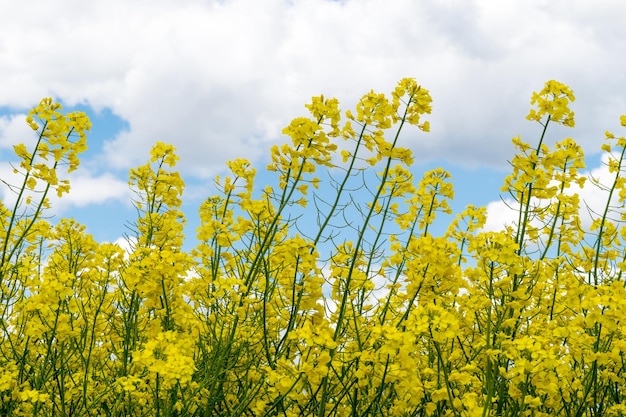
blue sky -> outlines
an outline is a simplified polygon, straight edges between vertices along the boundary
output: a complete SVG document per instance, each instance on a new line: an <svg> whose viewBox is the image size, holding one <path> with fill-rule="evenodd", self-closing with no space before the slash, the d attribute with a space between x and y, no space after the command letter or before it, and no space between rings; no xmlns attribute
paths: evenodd
<svg viewBox="0 0 626 417"><path fill-rule="evenodd" d="M99 240L119 240L134 215L127 183L128 169L145 162L151 145L158 140L175 144L181 157L178 167L187 183L185 210L193 229L197 205L212 192L212 177L224 173L225 161L237 157L249 158L261 170L270 146L287 140L280 133L293 117L305 114L304 104L315 94L338 98L344 111L352 108L361 95L371 89L388 93L402 77L413 77L431 92L434 102L430 135L412 131L403 138L416 155L414 174L441 165L452 172L457 193L454 206L457 210L469 203L488 206L493 225L507 221L498 192L513 152L511 138L520 134L528 143L537 141L539 127L525 120L532 91L539 90L547 80L556 79L571 86L575 93L576 129L553 129L551 142L570 135L584 147L590 172L603 176L598 152L607 128L620 136L619 116L626 113L626 28L623 24L626 3L619 0L506 0L343 0L276 0L84 1L72 0L19 2L0 0L0 175L7 175L12 145L33 140L24 121L24 113L43 97L52 96L68 109L77 108L88 112L94 124L89 140L90 149L72 179L72 192L55 208L57 217L76 217ZM594 201L593 191L583 191L583 198Z"/></svg>

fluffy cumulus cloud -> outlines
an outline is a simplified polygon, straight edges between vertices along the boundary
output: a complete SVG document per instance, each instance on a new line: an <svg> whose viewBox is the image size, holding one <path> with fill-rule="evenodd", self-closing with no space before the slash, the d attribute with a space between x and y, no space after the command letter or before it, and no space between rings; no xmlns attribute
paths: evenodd
<svg viewBox="0 0 626 417"><path fill-rule="evenodd" d="M48 194L52 209L45 215L66 215L69 209L74 207L83 208L89 205L101 205L107 203L113 203L131 206L131 192L126 182L109 173L95 174L84 171L75 173L71 177L71 188L69 193L58 199L55 190L50 190ZM15 204L19 190L23 183L23 174L14 172L13 168L19 165L15 163L8 163L3 161L0 165L0 177L5 185L0 190L0 198L5 205L12 208ZM44 188L41 183L36 193L31 193L34 202L39 200L40 191Z"/></svg>
<svg viewBox="0 0 626 417"><path fill-rule="evenodd" d="M10 150L15 145L22 143L26 143L32 139L32 131L25 122L26 114L16 114L0 115L0 152L4 152L5 149Z"/></svg>
<svg viewBox="0 0 626 417"><path fill-rule="evenodd" d="M550 130L547 144L572 135L589 155L599 150L606 128L620 134L618 116L626 112L626 35L626 2L615 0L586 1L582 0L439 0L188 0L30 1L0 1L0 179L8 179L12 171L8 163L13 144L32 140L32 133L24 123L24 112L43 97L52 96L68 105L81 104L97 112L103 109L124 121L124 129L106 133L72 178L72 192L54 205L57 214L71 213L72 208L114 203L127 208L130 198L126 175L129 167L144 163L150 147L157 140L173 143L182 157L178 167L189 185L185 198L199 200L206 195L207 178L223 170L226 160L244 156L262 163L270 144L283 140L281 130L294 117L305 114L304 104L314 95L337 96L346 110L370 89L388 93L401 77L414 77L432 92L434 107L429 135L408 129L401 141L415 151L417 163L430 162L503 172L513 152L510 138L521 133L524 140L534 144L541 126L525 121L531 92L542 88L544 82L553 78L569 84L575 91L576 129ZM495 229L516 219L502 200L487 204L490 215L487 228ZM587 202L600 201L590 185L579 191ZM607 174L601 167L590 173L600 176ZM3 200L10 203L11 194L4 191Z"/></svg>
<svg viewBox="0 0 626 417"><path fill-rule="evenodd" d="M72 176L70 192L57 201L52 201L52 206L61 211L71 206L78 207L85 207L92 204L97 205L112 202L118 202L123 204L130 205L132 195L127 182L120 179L109 173L94 175L86 174L83 172Z"/></svg>
<svg viewBox="0 0 626 417"><path fill-rule="evenodd" d="M370 88L387 92L400 77L413 76L430 89L435 101L431 135L426 139L407 134L405 140L426 160L446 159L470 166L503 166L511 150L509 137L530 130L524 120L531 91L541 88L544 81L555 78L572 85L579 98L575 105L578 118L577 137L590 151L605 128L626 108L624 61L626 54L626 29L620 17L626 15L626 3L616 0L589 2L580 0L554 1L443 0L436 2L405 0L267 0L238 0L126 1L88 2L65 0L58 2L4 2L0 19L0 106L27 108L43 96L52 95L70 103L85 103L97 109L105 107L128 122L129 129L108 140L104 148L109 165L123 169L139 163L155 139L171 142L179 147L184 171L193 176L207 176L221 169L225 160L238 156L260 158L291 118L304 112L302 105L314 94L338 96L347 107Z"/></svg>

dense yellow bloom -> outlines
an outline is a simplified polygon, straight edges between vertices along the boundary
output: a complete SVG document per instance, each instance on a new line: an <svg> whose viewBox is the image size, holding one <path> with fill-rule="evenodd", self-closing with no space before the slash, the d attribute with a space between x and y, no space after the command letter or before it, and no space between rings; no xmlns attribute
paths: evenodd
<svg viewBox="0 0 626 417"><path fill-rule="evenodd" d="M513 199L518 221L499 230L485 230L487 209L471 206L454 216L441 236L436 228L451 213L454 194L450 173L436 168L417 177L410 167L415 157L409 148L398 146L397 139L407 122L428 133L432 101L427 90L409 78L401 80L390 96L372 91L364 95L353 111L340 112L338 100L317 96L306 106L311 116L297 118L284 129L290 143L272 146L268 171L277 174L273 181L258 187L253 162L239 158L228 163L229 174L215 179L215 192L200 205L196 247L188 252L183 247L185 217L181 210L184 182L174 168L178 158L174 147L158 141L150 152L149 162L129 172L139 216L133 225L129 253L113 243L97 244L82 225L67 219L52 223L39 218L48 198L27 191L55 189L59 195L69 191L70 179L59 167L76 168L89 122L82 114L62 115L60 106L45 98L25 120L39 136L36 147L14 146L23 194L13 208L0 202L2 257L0 265L0 415L50 415L329 416L378 415L487 416L624 415L626 331L626 296L624 266L626 180L623 174L626 139L607 131L602 149L606 154L608 182L583 176L584 154L574 139L566 138L548 146L542 136L535 147L518 137L512 139L517 151L503 188ZM541 92L533 93L529 118L547 129L552 121L573 127L572 90L559 82L549 81ZM607 194L606 206L586 223L579 214L584 204L576 190L593 185Z"/></svg>
<svg viewBox="0 0 626 417"><path fill-rule="evenodd" d="M531 100L531 105L536 105L537 109L532 109L527 116L527 120L541 121L544 116L548 116L551 121L562 124L566 126L573 127L575 123L574 120L574 112L569 109L569 103L575 101L573 91L566 85L554 80L547 81L542 91L533 93Z"/></svg>

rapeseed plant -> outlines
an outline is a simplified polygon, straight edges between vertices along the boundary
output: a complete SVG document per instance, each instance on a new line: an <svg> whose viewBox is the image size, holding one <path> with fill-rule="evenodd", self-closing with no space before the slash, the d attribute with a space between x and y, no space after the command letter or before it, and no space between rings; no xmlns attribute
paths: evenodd
<svg viewBox="0 0 626 417"><path fill-rule="evenodd" d="M543 128L536 146L513 137L517 151L502 189L510 194L518 221L493 232L485 230L486 208L470 206L456 215L442 235L435 235L433 225L450 213L454 192L450 173L437 168L416 179L410 167L416 156L400 144L401 133L411 125L427 134L433 99L414 79L402 79L389 97L372 91L364 95L353 111L340 112L338 100L318 96L306 107L311 115L294 119L284 130L291 142L271 148L268 171L276 174L276 183L257 188L253 163L240 158L227 163L230 175L215 178L216 191L200 205L196 247L187 253L183 248L185 217L181 209L184 182L174 169L178 158L173 146L157 141L146 164L129 172L138 215L131 227L129 254L114 244L98 243L76 222L66 218L53 225L45 219L49 191L66 194L90 125L83 113L63 114L61 106L46 98L28 114L27 123L37 134L35 146L17 145L15 171L22 184L2 183L16 195L13 204L0 203L0 415L83 416L572 416L623 415L624 407L626 334L622 321L626 313L626 291L623 278L626 186L623 170L626 139L607 131L603 149L613 182L586 181L583 149L569 137L549 148L543 139L552 123L574 127L573 91L555 80L533 95L528 119ZM584 204L575 191L586 185L597 186L608 195L603 211L591 213L591 226L586 228L580 214Z"/></svg>

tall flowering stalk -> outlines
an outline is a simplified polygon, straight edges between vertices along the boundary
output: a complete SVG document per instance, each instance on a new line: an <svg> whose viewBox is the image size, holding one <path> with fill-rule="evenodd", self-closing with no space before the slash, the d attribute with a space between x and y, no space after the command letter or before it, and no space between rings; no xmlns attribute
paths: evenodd
<svg viewBox="0 0 626 417"><path fill-rule="evenodd" d="M573 90L554 80L532 95L528 119L542 126L536 146L514 137L517 152L503 186L517 221L496 231L485 230L487 210L469 205L442 228L454 196L451 174L438 167L415 178L412 151L403 144L419 130L428 133L432 101L428 91L412 79L402 79L389 96L371 91L363 96L353 111L341 112L338 100L317 96L306 106L309 116L296 118L284 130L288 143L271 147L267 170L276 180L258 187L253 163L241 158L228 162L229 175L215 178L215 192L200 205L196 247L187 253L183 248L185 218L181 210L184 183L175 169L177 158L174 147L157 141L146 164L129 172L138 217L130 226L128 253L115 244L95 242L75 220L63 219L54 225L43 218L51 189L61 196L69 191L70 172L76 169L90 123L82 113L63 114L59 105L46 98L28 115L27 122L38 135L35 147L15 146L20 185L2 179L15 198L0 203L2 227L0 269L0 415L118 416L587 416L624 414L626 336L620 323L626 314L624 201L626 196L623 168L626 140L608 131L602 149L611 180L607 183L582 175L585 154L571 137L547 146L548 128L555 123L574 127ZM596 212L585 206L576 190L591 185L606 193L606 204Z"/></svg>

